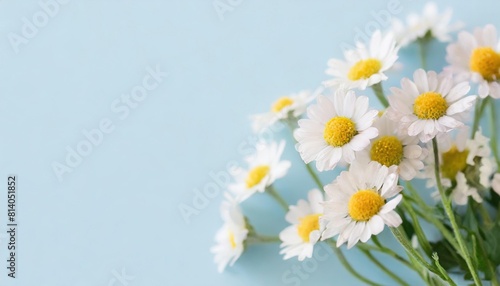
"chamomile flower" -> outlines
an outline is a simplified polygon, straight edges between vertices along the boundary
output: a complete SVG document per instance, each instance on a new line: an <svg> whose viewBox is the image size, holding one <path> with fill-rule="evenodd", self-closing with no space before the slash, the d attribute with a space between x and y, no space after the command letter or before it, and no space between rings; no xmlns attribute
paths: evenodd
<svg viewBox="0 0 500 286"><path fill-rule="evenodd" d="M308 201L303 200L299 200L297 204L290 206L285 218L292 225L284 229L279 235L282 242L280 254L284 254L284 260L297 256L299 261L312 257L314 246L321 236L322 229L320 229L319 219L323 212L323 193L315 188L308 193Z"/></svg>
<svg viewBox="0 0 500 286"><path fill-rule="evenodd" d="M473 139L468 139L469 128L463 128L458 131L454 142L449 134L444 134L440 136L438 143L441 180L442 185L446 187L452 187L455 182L455 187L452 191L451 196L452 200L458 205L465 205L470 197L479 203L482 202L482 198L476 186L480 185L484 188L489 188L491 175L494 173L495 169L494 163L490 157L491 151L489 147L489 139L483 135L479 129ZM429 156L426 160L426 166L422 174L423 178L427 178L427 187L432 187L436 185L435 175L434 173L435 165L433 156ZM439 192L434 192L433 197L439 197ZM476 182L472 185L468 180L472 179ZM428 147L432 150L432 145Z"/></svg>
<svg viewBox="0 0 500 286"><path fill-rule="evenodd" d="M424 166L422 160L427 154L427 150L418 145L419 141L417 137L411 137L406 134L399 133L397 123L389 119L385 114L376 120L373 126L379 130L379 135L370 144L367 148L359 153L359 160L366 162L375 161L387 167L393 166L397 166L400 177L405 180L412 180Z"/></svg>
<svg viewBox="0 0 500 286"><path fill-rule="evenodd" d="M478 94L482 99L489 95L494 98L500 98L500 44L498 40L496 28L492 25L487 25L483 28L477 28L473 34L465 31L458 33L458 42L450 44L447 48L447 54L446 58L450 65L447 69L455 74L462 80L471 80L479 85Z"/></svg>
<svg viewBox="0 0 500 286"><path fill-rule="evenodd" d="M291 165L290 161L282 160L280 159L285 147L285 141L266 143L262 141L256 144L256 153L245 158L249 166L247 170L239 168L235 171L236 175L235 177L236 183L228 185L229 190L235 195L237 200L240 202L244 201L256 192L263 192L276 180L285 176Z"/></svg>
<svg viewBox="0 0 500 286"><path fill-rule="evenodd" d="M318 96L317 100L317 104L310 106L307 111L308 119L302 119L298 121L299 128L295 131L294 135L298 143L296 147L305 163L316 161L316 167L319 171L332 170L342 160L343 162L352 163L356 157L355 153L360 151L367 147L371 140L378 135L377 129L371 126L379 111L373 110L368 110L369 99L365 96L361 96L357 97L353 91L347 91L339 88L332 97Z"/></svg>
<svg viewBox="0 0 500 286"><path fill-rule="evenodd" d="M401 81L402 88L391 88L392 95L388 97L390 105L387 111L387 116L392 120L399 123L403 131L410 136L418 136L421 141L425 143L434 138L437 134L448 132L456 128L463 126L461 120L464 115L474 104L476 96L465 96L470 89L469 83L465 82L454 84L453 78L447 74L443 74L437 75L433 70L426 73L423 69L419 69L414 72L413 81L405 77Z"/></svg>
<svg viewBox="0 0 500 286"><path fill-rule="evenodd" d="M450 24L452 14L452 10L448 8L442 14L438 13L437 5L432 2L428 2L424 7L422 15L414 13L408 15L406 21L406 26L400 19L394 19L392 23L392 30L399 45L401 46L405 46L420 38L422 39L428 36L435 38L441 42L447 42L451 40L450 33L459 29L463 26L459 23L455 24Z"/></svg>
<svg viewBox="0 0 500 286"><path fill-rule="evenodd" d="M402 198L402 187L397 185L398 181L398 175L395 166L389 168L373 161L367 165L355 163L351 165L349 171L343 171L332 184L325 186L327 197L324 207L324 213L319 222L326 226L321 238L324 240L338 235L337 242L338 247L346 242L349 249L359 241L364 242L369 240L372 235L376 235L383 231L384 225L391 227L397 227L402 223L402 219L394 210Z"/></svg>
<svg viewBox="0 0 500 286"><path fill-rule="evenodd" d="M248 234L248 230L246 227L245 219L238 204L237 204L235 200L228 196L228 200L224 201L221 205L221 216L224 222L222 228L218 230L215 239L217 244L209 250L215 255L214 261L218 266L218 272L223 272L227 265L232 266L239 257L240 257L244 250L244 243Z"/></svg>
<svg viewBox="0 0 500 286"><path fill-rule="evenodd" d="M306 91L302 91L296 94L293 94L281 97L274 102L271 107L269 112L252 116L252 120L253 122L252 127L254 132L257 133L272 125L281 120L291 118L289 117L298 118L306 111L307 105L321 92L320 88L313 93Z"/></svg>
<svg viewBox="0 0 500 286"><path fill-rule="evenodd" d="M351 89L355 88L363 90L367 87L371 86L387 79L387 76L383 73L391 68L398 58L397 53L399 48L396 45L393 35L390 33L383 36L381 32L377 30L372 36L370 42L366 45L363 43L357 43L355 49L346 51L344 54L346 61L335 59L331 59L327 62L329 67L325 72L335 78L324 82L326 86L338 87L343 85Z"/></svg>

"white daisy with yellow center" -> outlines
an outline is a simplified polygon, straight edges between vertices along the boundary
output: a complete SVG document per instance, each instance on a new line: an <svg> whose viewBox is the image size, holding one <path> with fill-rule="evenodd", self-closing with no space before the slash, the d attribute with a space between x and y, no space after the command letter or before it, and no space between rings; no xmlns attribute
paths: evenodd
<svg viewBox="0 0 500 286"><path fill-rule="evenodd" d="M479 85L478 90L478 94L482 99L489 95L494 98L500 98L500 43L497 36L496 28L492 25L487 25L483 28L476 28L473 34L465 31L458 33L458 42L450 44L447 48L447 54L446 59L450 65L447 69L454 73L462 80L471 80Z"/></svg>
<svg viewBox="0 0 500 286"><path fill-rule="evenodd" d="M396 45L393 35L390 33L384 36L377 30L372 36L370 42L366 45L363 43L356 43L356 49L346 51L344 54L346 61L335 59L331 59L327 62L329 67L326 71L327 74L335 78L324 82L325 85L334 87L345 86L350 89L354 88L363 90L371 86L387 79L387 76L383 73L391 68L398 58L397 53L399 48Z"/></svg>
<svg viewBox="0 0 500 286"><path fill-rule="evenodd" d="M469 139L470 130L467 128L460 128L454 141L449 133L439 136L438 147L440 154L440 172L442 185L448 188L454 186L451 195L452 200L458 205L466 205L470 196L479 203L483 201L480 191L476 186L481 186L486 189L490 187L491 183L490 179L496 168L494 161L490 158L491 152L489 145L489 138L482 135L481 130L477 131L473 139ZM433 155L426 158L426 166L421 176L427 180L427 187L434 187L436 183L434 171L435 165ZM439 193L435 192L433 196L439 199ZM430 143L428 149L433 150ZM468 179L474 181L472 184ZM465 177L467 173L469 178Z"/></svg>
<svg viewBox="0 0 500 286"><path fill-rule="evenodd" d="M324 204L324 213L319 222L326 227L320 239L324 240L338 235L337 242L337 248L347 241L347 247L351 248L359 241L364 242L368 241L372 235L377 235L384 229L384 225L391 227L398 227L403 221L395 210L402 198L402 187L398 185L398 174L395 166L389 168L373 161L368 164L355 163L351 165L349 171L343 171L334 182L325 187L327 198Z"/></svg>
<svg viewBox="0 0 500 286"><path fill-rule="evenodd" d="M300 117L306 110L307 106L323 89L318 89L313 93L306 91L302 91L298 93L285 96L278 98L271 106L269 112L261 114L254 115L251 117L252 121L252 128L255 133L259 133L279 121L284 119Z"/></svg>
<svg viewBox="0 0 500 286"><path fill-rule="evenodd" d="M424 166L422 161L427 154L427 150L418 145L419 141L417 137L411 137L406 134L398 133L398 125L384 114L380 118L376 120L373 126L379 130L379 135L370 144L366 149L359 153L359 160L364 162L375 161L387 167L397 166L399 174L401 178L408 181L413 179Z"/></svg>
<svg viewBox="0 0 500 286"><path fill-rule="evenodd" d="M248 164L248 169L245 170L241 168L234 169L236 183L228 185L228 189L236 196L236 199L240 202L244 201L256 192L264 192L266 188L275 182L275 180L279 179L285 176L291 165L290 161L282 160L280 159L285 147L285 141L281 140L279 143L275 142L267 143L262 141L256 144L256 153L245 158Z"/></svg>
<svg viewBox="0 0 500 286"><path fill-rule="evenodd" d="M285 218L287 222L291 223L292 225L284 229L279 236L282 242L280 254L284 254L284 260L297 256L299 261L312 257L314 246L321 236L322 229L320 229L319 219L323 212L323 193L315 188L308 193L308 201L303 200L299 200L297 204L290 206Z"/></svg>
<svg viewBox="0 0 500 286"><path fill-rule="evenodd" d="M431 36L441 42L447 42L451 40L450 33L459 30L463 25L460 23L450 24L452 14L452 10L450 8L446 9L443 13L439 13L436 3L430 2L424 6L423 12L421 15L414 13L408 15L406 19L406 25L400 19L394 19L392 22L392 30L399 45L401 46L405 46L418 39L426 37L427 35Z"/></svg>
<svg viewBox="0 0 500 286"><path fill-rule="evenodd" d="M455 84L452 77L449 75L443 74L437 75L433 70L426 73L423 69L419 69L414 72L413 81L407 78L401 80L401 88L391 88L391 94L388 98L390 105L387 111L387 116L392 120L398 123L402 131L410 136L418 136L421 141L425 143L431 140L439 133L445 133L464 125L461 121L464 114L469 111L474 104L477 96L466 96L470 89L469 82L462 82Z"/></svg>
<svg viewBox="0 0 500 286"><path fill-rule="evenodd" d="M227 200L221 204L221 214L224 224L218 231L215 238L216 244L210 250L214 255L214 261L218 266L218 271L222 273L227 266L228 265L232 266L241 255L245 248L244 243L248 234L248 230L246 227L245 219L239 206L234 199L227 195Z"/></svg>
<svg viewBox="0 0 500 286"><path fill-rule="evenodd" d="M305 163L316 161L316 168L320 171L330 170L336 167L341 160L348 163L352 163L356 157L355 153L360 151L367 147L371 139L375 138L378 134L378 130L372 126L373 122L378 115L378 111L374 110L368 110L369 104L369 99L365 96L361 96L357 97L353 91L348 91L340 89L332 96L318 96L316 105L310 106L307 111L308 119L302 119L298 121L299 128L295 131L294 135L298 143L296 147Z"/></svg>

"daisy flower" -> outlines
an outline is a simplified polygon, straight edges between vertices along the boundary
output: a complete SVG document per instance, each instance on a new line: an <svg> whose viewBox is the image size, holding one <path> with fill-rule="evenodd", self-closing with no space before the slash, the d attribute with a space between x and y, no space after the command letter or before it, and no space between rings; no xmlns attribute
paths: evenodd
<svg viewBox="0 0 500 286"><path fill-rule="evenodd" d="M447 69L455 74L462 80L470 80L479 84L478 93L482 99L489 95L494 98L500 98L500 44L498 40L496 28L492 25L487 25L483 28L477 28L473 34L463 31L458 34L458 41L447 46L447 54L446 59L450 65Z"/></svg>
<svg viewBox="0 0 500 286"><path fill-rule="evenodd" d="M357 97L353 91L347 91L339 88L332 97L320 96L317 99L317 104L310 106L307 110L308 119L302 119L298 121L299 128L294 133L295 138L298 142L296 147L305 163L316 161L316 168L320 171L331 170L341 161L351 163L355 160L355 153L366 148L372 139L378 135L377 129L371 126L379 111L373 110L368 111L369 101L366 96L361 96Z"/></svg>
<svg viewBox="0 0 500 286"><path fill-rule="evenodd" d="M245 219L239 206L234 199L227 195L228 200L224 201L221 205L221 216L224 222L223 226L218 231L215 238L217 244L209 250L215 255L214 261L218 266L218 271L223 272L227 265L232 266L239 257L240 257L244 250L244 243L248 234L248 230L246 227Z"/></svg>
<svg viewBox="0 0 500 286"><path fill-rule="evenodd" d="M313 93L306 91L302 91L296 94L293 94L286 96L281 97L273 103L269 112L252 116L252 128L255 133L259 132L281 120L291 118L298 118L306 111L307 105L323 90L319 89Z"/></svg>
<svg viewBox="0 0 500 286"><path fill-rule="evenodd" d="M488 138L482 135L481 130L477 131L473 139L468 139L469 128L461 128L457 134L453 143L449 134L445 134L439 137L438 144L440 155L439 161L440 163L441 184L446 187L451 187L456 184L451 194L452 200L458 205L465 205L470 197L479 203L483 201L477 186L482 186L481 188L489 188L491 184L490 179L495 170L495 164L490 157L491 151ZM432 187L436 185L434 170L435 165L433 156L429 156L426 160L426 166L422 175L423 178L427 179L427 187ZM433 197L439 197L439 192L434 192ZM468 179L475 180L475 184L471 184ZM432 150L430 143L428 147ZM471 178L466 177L466 174Z"/></svg>
<svg viewBox="0 0 500 286"><path fill-rule="evenodd" d="M257 192L264 192L268 186L274 183L274 181L285 176L291 165L290 161L282 160L280 159L285 147L285 141L282 140L278 143L274 142L270 143L266 143L262 141L256 144L256 153L245 158L249 166L247 170L239 168L235 171L236 175L235 176L236 183L228 185L228 189L236 196L237 201L242 202Z"/></svg>
<svg viewBox="0 0 500 286"><path fill-rule="evenodd" d="M376 120L373 126L379 130L379 135L371 143L367 148L359 153L359 160L364 162L375 161L387 167L393 166L397 166L399 174L401 178L408 181L413 179L417 175L418 171L424 168L422 160L427 154L427 150L419 146L419 141L417 137L411 137L406 134L398 133L398 125L393 121L388 119L385 114Z"/></svg>
<svg viewBox="0 0 500 286"><path fill-rule="evenodd" d="M474 104L476 96L465 96L470 89L469 83L465 82L454 84L453 78L449 74L444 74L437 75L433 70L426 73L423 69L419 69L414 72L413 81L405 77L401 81L402 88L391 88L392 95L388 97L390 105L387 111L387 116L392 120L399 123L404 132L411 136L418 136L421 141L425 143L434 138L437 134L448 132L456 128L463 126L463 122L460 121L464 115Z"/></svg>
<svg viewBox="0 0 500 286"><path fill-rule="evenodd" d="M337 236L337 248L347 241L347 247L351 249L358 241L367 242L371 236L379 234L385 226L396 227L403 223L401 218L394 209L402 199L402 187L397 185L398 181L398 174L395 166L389 168L373 161L367 165L355 163L351 165L349 171L343 171L333 183L325 186L327 197L324 207L324 213L320 220L321 224L326 226L322 236L322 240Z"/></svg>
<svg viewBox="0 0 500 286"><path fill-rule="evenodd" d="M392 23L392 30L399 45L401 46L405 46L418 39L423 39L427 37L431 37L435 38L441 42L447 42L451 40L450 33L461 28L463 25L459 23L455 24L450 24L452 14L452 10L448 8L441 14L438 13L437 5L432 2L428 2L424 7L422 15L414 13L408 15L406 21L406 26L400 19L394 19Z"/></svg>
<svg viewBox="0 0 500 286"><path fill-rule="evenodd" d="M381 32L377 30L372 36L370 42L367 46L363 43L357 43L355 49L346 51L344 54L346 61L335 59L331 59L327 62L329 67L325 72L335 78L324 82L325 86L330 86L337 87L343 85L350 89L355 88L362 90L368 87L386 80L387 76L383 73L393 66L397 59L398 48L392 34L388 34L383 37Z"/></svg>
<svg viewBox="0 0 500 286"><path fill-rule="evenodd" d="M315 188L308 193L308 201L303 200L299 200L297 205L291 205L285 219L292 225L283 230L279 236L282 241L280 254L284 254L284 260L297 256L299 261L312 257L314 246L321 236L321 231L319 221L319 219L323 212L323 193Z"/></svg>

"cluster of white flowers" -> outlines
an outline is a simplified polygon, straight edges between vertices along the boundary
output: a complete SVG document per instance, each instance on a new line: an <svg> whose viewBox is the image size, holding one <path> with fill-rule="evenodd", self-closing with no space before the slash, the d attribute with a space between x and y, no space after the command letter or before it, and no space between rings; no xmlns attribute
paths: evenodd
<svg viewBox="0 0 500 286"><path fill-rule="evenodd" d="M483 112L485 105L500 97L500 46L495 27L489 24L470 33L465 31L459 32L457 41L448 45L446 58L449 65L439 72L421 69L415 70L411 78L402 78L399 86L390 88L387 97L381 84L389 78L385 72L392 68L398 59L398 51L408 44L436 39L442 42L452 41L452 33L462 26L451 23L451 9L439 14L435 4L431 3L425 6L423 15L410 14L406 24L395 19L391 31L375 31L368 43L356 43L356 48L344 53L345 60L329 59L326 73L333 77L323 83L326 89L313 92L304 91L280 98L272 104L270 111L253 117L253 131L258 132L278 122L286 123L292 128L295 147L305 164L313 163L319 172L343 168L339 175L324 187L311 171L319 187L308 192L306 200L299 200L296 205L289 205L284 219L291 224L279 233L284 259L296 257L301 261L312 256L315 243L326 240L336 241L337 248L345 243L350 248L382 232L385 226L396 228L403 222L396 208L403 198L401 182L418 178L427 180L427 187L432 188L439 184L447 188L450 199L458 206L467 204L470 198L479 204L492 190L500 194L500 174L496 174L498 158L494 158L489 138L484 136L477 122L469 127L473 112ZM221 205L224 225L217 235L217 246L212 249L221 270L240 256L246 245L245 240L250 238L258 240L259 236L243 215L237 205L256 193L269 193L279 201L280 197L273 185L275 181L285 177L292 163L281 159L286 143L282 142L258 142L255 154L246 158L248 169L239 171L234 184L229 185L230 197ZM384 107L382 111L370 107L369 98L356 92L366 92L371 87ZM472 84L477 85L477 96L469 94Z"/></svg>

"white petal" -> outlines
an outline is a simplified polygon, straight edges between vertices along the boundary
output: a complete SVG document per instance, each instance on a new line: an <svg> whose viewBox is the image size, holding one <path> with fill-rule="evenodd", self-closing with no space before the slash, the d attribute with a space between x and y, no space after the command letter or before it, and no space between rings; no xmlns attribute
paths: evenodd
<svg viewBox="0 0 500 286"><path fill-rule="evenodd" d="M417 145L408 145L410 146L405 146L403 150L404 156L404 157L412 159L419 158L422 154L422 147L421 147Z"/></svg>
<svg viewBox="0 0 500 286"><path fill-rule="evenodd" d="M450 106L448 108L446 114L448 115L452 115L465 111L469 109L474 105L476 98L476 96L468 96L454 103Z"/></svg>
<svg viewBox="0 0 500 286"><path fill-rule="evenodd" d="M386 224L390 227L398 227L402 222L402 220L400 216L394 211L390 212L385 214L383 214L383 218Z"/></svg>
<svg viewBox="0 0 500 286"><path fill-rule="evenodd" d="M350 234L348 239L348 243L347 248L349 249L353 247L359 240L364 230L365 224L363 223L356 223Z"/></svg>
<svg viewBox="0 0 500 286"><path fill-rule="evenodd" d="M372 233L372 235L376 235L383 231L384 226L384 222L382 218L378 215L374 215L368 222L368 226L370 229Z"/></svg>
<svg viewBox="0 0 500 286"><path fill-rule="evenodd" d="M400 194L385 204L382 208L379 213L381 214L385 214L393 210L394 210L401 200L402 199L402 195Z"/></svg>
<svg viewBox="0 0 500 286"><path fill-rule="evenodd" d="M421 94L429 91L428 81L427 80L427 76L426 72L422 69L419 69L415 71L413 76L414 78L415 86L416 84L419 93Z"/></svg>

